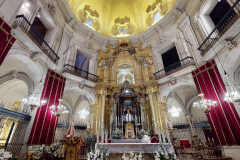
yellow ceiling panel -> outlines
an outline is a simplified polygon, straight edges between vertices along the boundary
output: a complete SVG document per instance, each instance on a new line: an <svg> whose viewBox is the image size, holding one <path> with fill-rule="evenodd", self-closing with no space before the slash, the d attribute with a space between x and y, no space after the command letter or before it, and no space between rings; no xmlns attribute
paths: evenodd
<svg viewBox="0 0 240 160"><path fill-rule="evenodd" d="M176 1L177 0L67 0L70 7L73 12L76 16L81 22L86 24L94 30L104 35L114 37L129 36L138 34L147 30L150 26L154 24L170 11L173 7Z"/></svg>

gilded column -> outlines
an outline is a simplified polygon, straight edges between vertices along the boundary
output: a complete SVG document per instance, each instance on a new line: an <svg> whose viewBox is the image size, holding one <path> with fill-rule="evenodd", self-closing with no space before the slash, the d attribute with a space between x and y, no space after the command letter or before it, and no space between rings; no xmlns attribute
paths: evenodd
<svg viewBox="0 0 240 160"><path fill-rule="evenodd" d="M153 96L154 96L153 92L153 88L149 88L148 90L147 88L147 91L149 98L151 108L153 123L153 132L156 133L157 131L157 116L156 107L154 103L154 99Z"/></svg>

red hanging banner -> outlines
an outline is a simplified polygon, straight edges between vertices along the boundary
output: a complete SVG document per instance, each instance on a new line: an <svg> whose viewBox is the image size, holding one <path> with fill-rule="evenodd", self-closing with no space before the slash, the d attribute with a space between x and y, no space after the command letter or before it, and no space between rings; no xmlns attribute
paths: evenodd
<svg viewBox="0 0 240 160"><path fill-rule="evenodd" d="M217 67L214 60L211 61L192 72L193 77L199 94L202 93L204 94L204 98L207 99L212 100L217 102L217 104L213 106L208 106L206 113L209 123L214 133L216 143L219 145L229 145L240 144L240 135L239 137L240 129L240 119L234 106L232 103L224 101L224 97L226 93L226 89Z"/></svg>
<svg viewBox="0 0 240 160"><path fill-rule="evenodd" d="M4 20L0 18L0 65L2 64L4 60L12 46L16 39L11 35L11 28Z"/></svg>
<svg viewBox="0 0 240 160"><path fill-rule="evenodd" d="M59 99L61 99L63 95L65 84L66 79L62 76L54 72L55 71L48 70L47 76L46 76L44 85L42 93L41 100L46 102L46 104L40 105L37 110L32 129L28 142L29 145L39 145L44 144L49 145L53 142L56 128L58 122L58 118L55 114L51 113L51 106L55 106L57 107L59 103Z"/></svg>

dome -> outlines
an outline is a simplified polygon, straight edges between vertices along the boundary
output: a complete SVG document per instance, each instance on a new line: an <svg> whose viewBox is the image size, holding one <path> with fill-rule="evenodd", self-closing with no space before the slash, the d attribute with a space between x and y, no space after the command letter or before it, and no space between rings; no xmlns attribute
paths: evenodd
<svg viewBox="0 0 240 160"><path fill-rule="evenodd" d="M78 20L83 23L89 27L93 30L103 35L113 37L123 37L132 36L136 35L145 31L150 27L155 24L160 20L172 9L176 2L176 0L80 0L67 0L70 8Z"/></svg>

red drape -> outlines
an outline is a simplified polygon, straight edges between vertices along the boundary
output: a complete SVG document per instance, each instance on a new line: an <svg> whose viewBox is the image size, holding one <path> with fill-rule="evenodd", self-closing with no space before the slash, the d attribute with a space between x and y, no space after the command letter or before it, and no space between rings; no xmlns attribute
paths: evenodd
<svg viewBox="0 0 240 160"><path fill-rule="evenodd" d="M58 106L59 102L59 99L61 99L63 95L65 84L66 79L60 75L54 72L55 71L48 70L48 72L46 76L44 85L41 97L41 101L46 99L47 103L45 105L41 106L38 107L36 115L34 121L32 129L28 142L29 145L38 145L45 144L50 145L53 141L55 132L58 119L55 115L51 113L50 108L53 105Z"/></svg>
<svg viewBox="0 0 240 160"><path fill-rule="evenodd" d="M11 35L11 28L7 23L6 24L4 20L0 18L0 65L2 64L4 60L12 46L16 39Z"/></svg>
<svg viewBox="0 0 240 160"><path fill-rule="evenodd" d="M226 89L217 67L214 60L211 61L192 72L195 83L199 93L204 93L204 98L216 101L218 105L212 106L208 106L208 110L206 112L207 117L211 127L214 133L215 141L220 145L232 145L236 144L240 145L240 119L234 106L232 103L224 101L224 97L226 93Z"/></svg>

